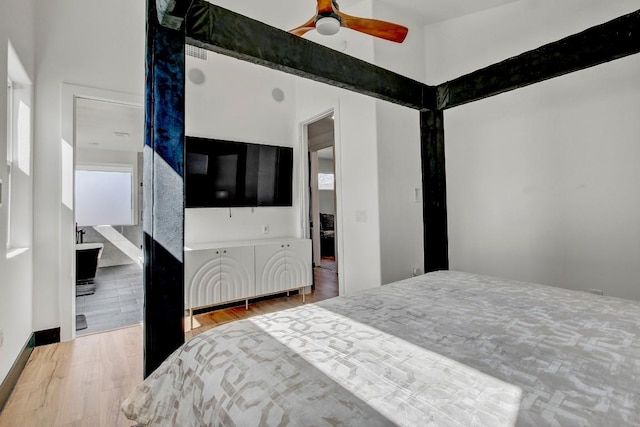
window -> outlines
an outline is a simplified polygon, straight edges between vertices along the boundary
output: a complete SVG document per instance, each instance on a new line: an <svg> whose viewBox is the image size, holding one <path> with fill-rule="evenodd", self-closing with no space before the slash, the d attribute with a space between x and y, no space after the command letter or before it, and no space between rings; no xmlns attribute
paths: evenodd
<svg viewBox="0 0 640 427"><path fill-rule="evenodd" d="M76 170L76 202L75 211L77 226L120 225L134 225L133 204L133 172L131 167L121 166L78 166Z"/></svg>
<svg viewBox="0 0 640 427"><path fill-rule="evenodd" d="M318 189L321 190L334 190L335 185L334 184L334 174L332 173L318 173Z"/></svg>
<svg viewBox="0 0 640 427"><path fill-rule="evenodd" d="M7 60L7 133L6 156L6 180L3 191L3 207L6 213L6 241L8 258L30 247L32 242L32 180L31 175L32 127L32 114L31 107L33 99L33 90L31 81L11 43L9 41Z"/></svg>

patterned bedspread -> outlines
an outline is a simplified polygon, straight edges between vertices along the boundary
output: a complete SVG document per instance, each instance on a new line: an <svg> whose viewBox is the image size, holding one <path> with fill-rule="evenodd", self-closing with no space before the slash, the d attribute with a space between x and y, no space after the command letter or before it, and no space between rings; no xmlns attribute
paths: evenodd
<svg viewBox="0 0 640 427"><path fill-rule="evenodd" d="M640 426L640 303L567 290L455 272L436 272L382 287L378 289L227 324L198 335L170 356L121 406L127 416L143 425L178 426L446 426Z"/></svg>

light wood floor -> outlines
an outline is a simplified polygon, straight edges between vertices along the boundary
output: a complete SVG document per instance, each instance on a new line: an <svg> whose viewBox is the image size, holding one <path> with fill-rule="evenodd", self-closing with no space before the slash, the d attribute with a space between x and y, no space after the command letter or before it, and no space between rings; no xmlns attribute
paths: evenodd
<svg viewBox="0 0 640 427"><path fill-rule="evenodd" d="M38 347L33 352L7 404L0 415L0 427L59 427L130 426L134 424L123 416L119 408L121 403L143 379L143 370L142 326L135 326L109 332L80 337L72 341ZM187 340L203 331L228 322L302 305L302 297L298 295L251 304L248 311L242 307L216 311L195 316L194 329L185 333ZM308 302L315 302L336 296L338 292L337 276L333 271L317 267L314 273L316 280L316 290L305 297Z"/></svg>

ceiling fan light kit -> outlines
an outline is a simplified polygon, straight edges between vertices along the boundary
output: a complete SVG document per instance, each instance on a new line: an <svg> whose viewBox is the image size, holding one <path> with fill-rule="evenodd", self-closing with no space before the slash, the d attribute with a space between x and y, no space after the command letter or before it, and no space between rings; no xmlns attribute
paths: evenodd
<svg viewBox="0 0 640 427"><path fill-rule="evenodd" d="M341 25L340 20L332 16L327 16L325 17L321 17L317 20L315 24L317 32L322 35L329 36L337 34L339 30Z"/></svg>
<svg viewBox="0 0 640 427"><path fill-rule="evenodd" d="M394 23L373 19L356 17L348 15L340 11L336 0L317 0L317 5L316 14L308 21L304 24L289 31L291 33L298 36L302 36L311 30L316 29L318 33L329 36L337 33L341 27L343 27L369 35L397 43L402 43L405 39L408 33L408 28Z"/></svg>

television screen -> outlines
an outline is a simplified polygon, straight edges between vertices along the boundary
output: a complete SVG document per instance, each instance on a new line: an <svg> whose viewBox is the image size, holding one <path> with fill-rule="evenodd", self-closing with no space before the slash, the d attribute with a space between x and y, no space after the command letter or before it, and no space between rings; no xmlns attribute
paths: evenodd
<svg viewBox="0 0 640 427"><path fill-rule="evenodd" d="M187 136L185 146L185 206L189 208L198 207L248 207L271 206L292 206L292 185L293 151L291 147L274 146L192 137Z"/></svg>

